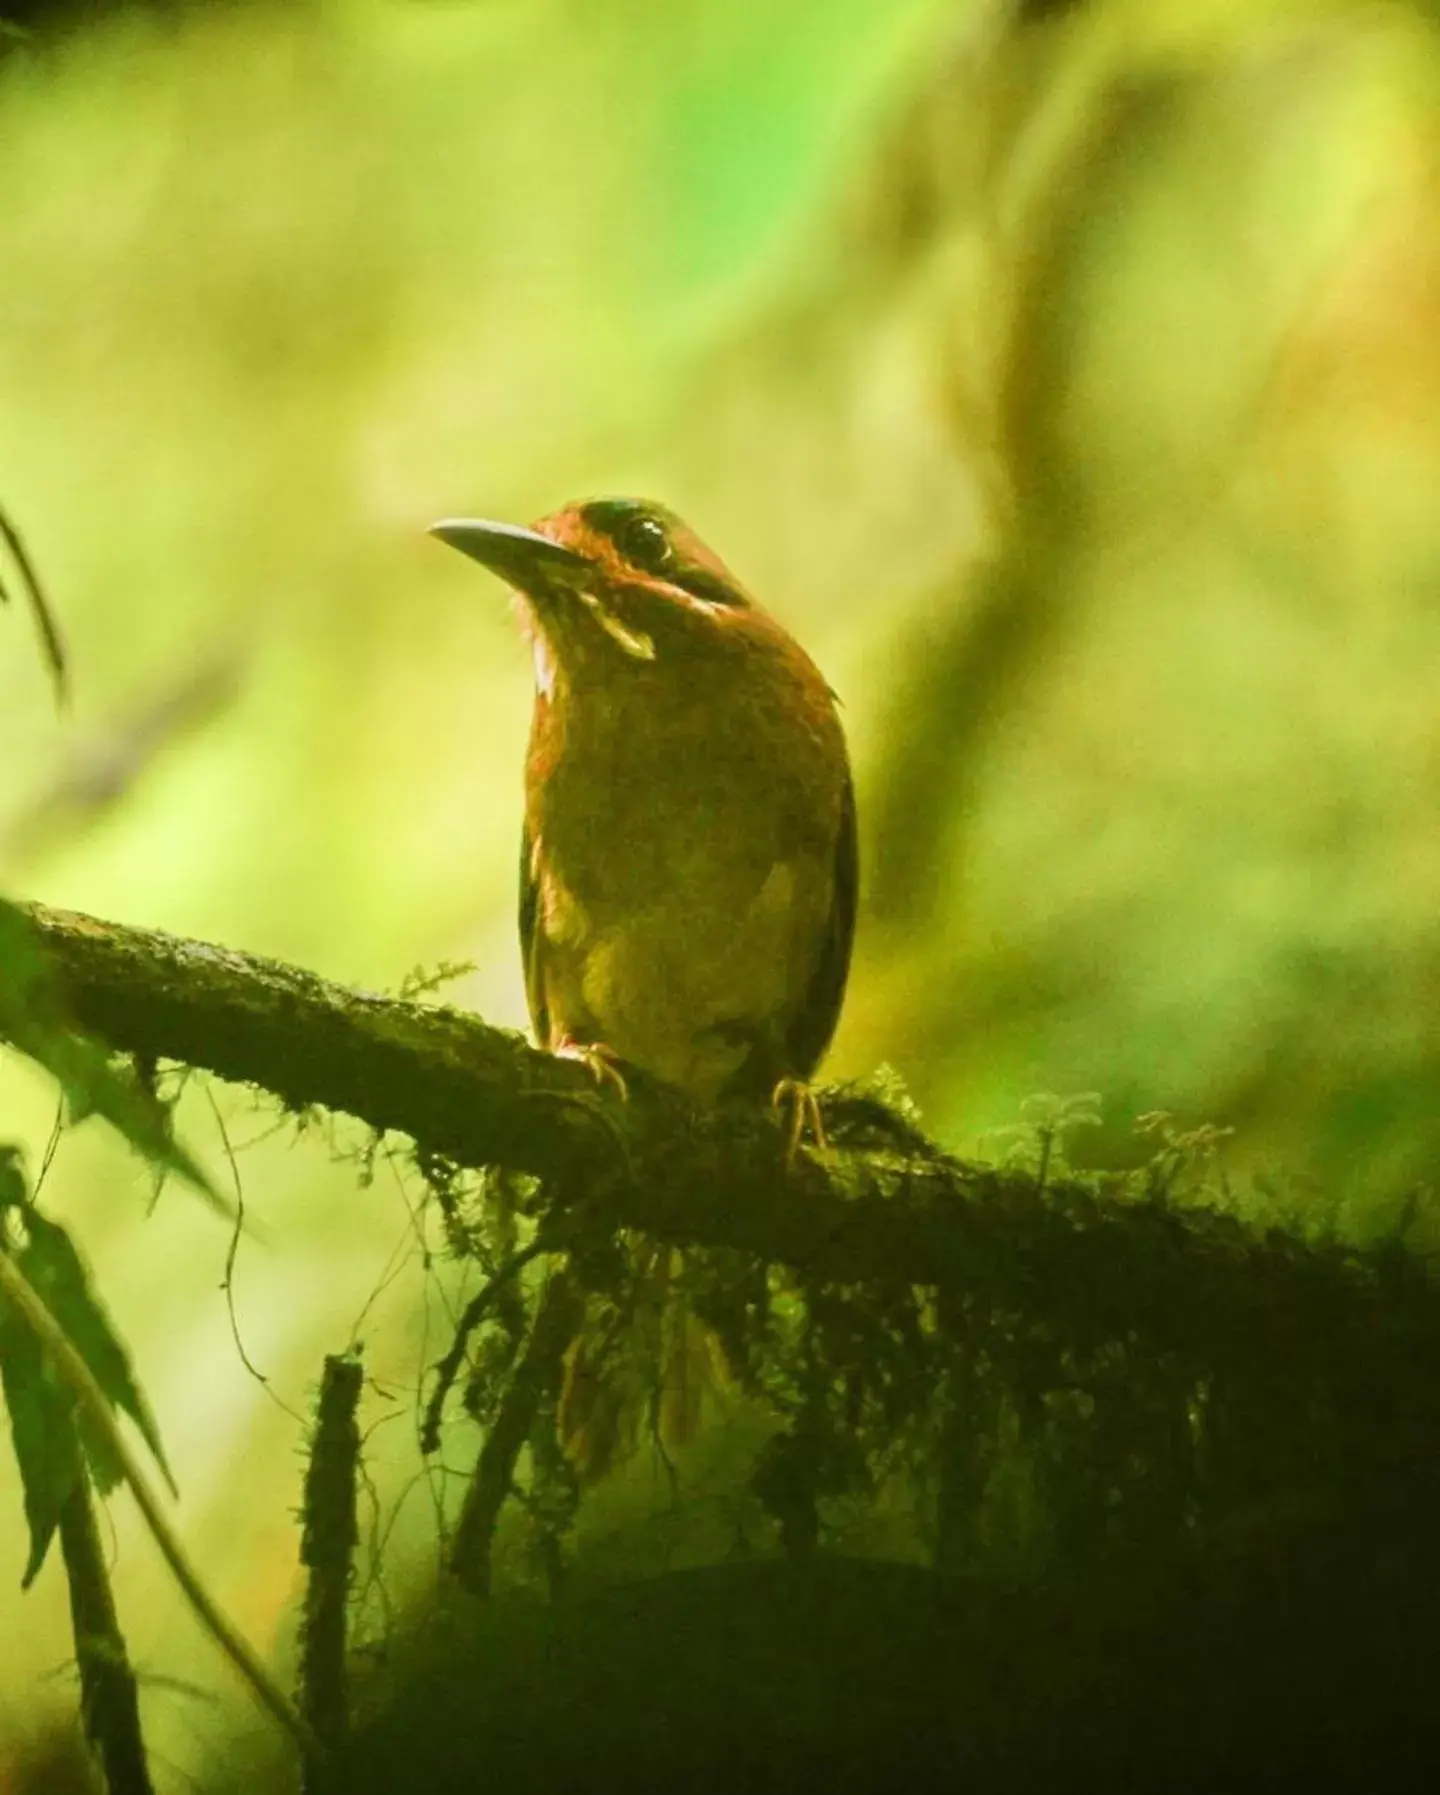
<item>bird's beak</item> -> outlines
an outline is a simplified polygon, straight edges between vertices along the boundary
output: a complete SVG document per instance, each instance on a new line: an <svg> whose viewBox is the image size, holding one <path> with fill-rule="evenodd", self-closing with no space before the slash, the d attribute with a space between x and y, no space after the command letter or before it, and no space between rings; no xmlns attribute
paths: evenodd
<svg viewBox="0 0 1440 1795"><path fill-rule="evenodd" d="M586 557L533 530L503 522L473 519L444 519L430 526L430 534L475 560L521 591L533 592L537 584L557 579L566 584L574 584L576 576L592 566Z"/></svg>
<svg viewBox="0 0 1440 1795"><path fill-rule="evenodd" d="M529 528L489 520L445 519L430 526L429 533L490 569L533 603L544 598L546 592L560 586L577 598L598 624L627 655L639 660L652 660L656 654L652 637L625 624L592 588L595 565L590 559Z"/></svg>

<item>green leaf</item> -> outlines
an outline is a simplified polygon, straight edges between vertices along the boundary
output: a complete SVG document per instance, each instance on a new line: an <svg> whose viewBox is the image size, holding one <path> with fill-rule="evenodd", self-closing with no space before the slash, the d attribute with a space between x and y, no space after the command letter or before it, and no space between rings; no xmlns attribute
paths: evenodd
<svg viewBox="0 0 1440 1795"><path fill-rule="evenodd" d="M98 1113L156 1168L178 1174L224 1215L233 1219L234 1209L215 1187L200 1166L173 1137L169 1108L130 1072L114 1064L102 1046L74 1030L67 1017L63 994L26 915L14 905L0 898L0 1037L49 1071L63 1089L72 1123Z"/></svg>
<svg viewBox="0 0 1440 1795"><path fill-rule="evenodd" d="M77 1418L75 1398L27 1323L0 1299L0 1389L8 1411L31 1545L21 1587L28 1587L43 1564L63 1506L86 1467L100 1494L107 1494L121 1479L121 1468L110 1439L82 1414ZM6 1250L84 1361L110 1403L133 1419L173 1491L175 1487L152 1411L134 1376L127 1351L95 1291L84 1263L65 1229L41 1215L29 1202L17 1151L5 1145L0 1148L0 1250Z"/></svg>
<svg viewBox="0 0 1440 1795"><path fill-rule="evenodd" d="M42 1567L62 1509L81 1474L82 1456L75 1426L73 1400L47 1361L40 1344L22 1321L0 1303L0 1388L9 1414L13 1449L21 1483L30 1547L21 1587L28 1588Z"/></svg>
<svg viewBox="0 0 1440 1795"><path fill-rule="evenodd" d="M91 1283L90 1277L66 1229L28 1207L23 1214L29 1243L16 1256L17 1264L85 1361L110 1403L131 1417L153 1455L173 1493L175 1487L154 1416L132 1372L128 1353ZM97 1446L90 1429L81 1424L82 1437L97 1485L104 1492L118 1481L119 1472L104 1441Z"/></svg>

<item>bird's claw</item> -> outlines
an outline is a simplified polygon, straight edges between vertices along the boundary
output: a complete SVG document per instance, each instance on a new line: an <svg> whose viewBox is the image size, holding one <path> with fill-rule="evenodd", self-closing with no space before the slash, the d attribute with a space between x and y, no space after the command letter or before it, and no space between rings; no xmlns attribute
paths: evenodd
<svg viewBox="0 0 1440 1795"><path fill-rule="evenodd" d="M599 1086L609 1085L615 1089L621 1101L628 1102L628 1086L619 1066L619 1056L611 1049L601 1043L581 1043L563 1039L550 1049L556 1057L573 1060L585 1065Z"/></svg>
<svg viewBox="0 0 1440 1795"><path fill-rule="evenodd" d="M772 1091L771 1102L773 1108L788 1113L786 1155L786 1166L792 1165L808 1130L817 1151L824 1157L829 1152L828 1143L814 1088L803 1080L787 1076L779 1080Z"/></svg>

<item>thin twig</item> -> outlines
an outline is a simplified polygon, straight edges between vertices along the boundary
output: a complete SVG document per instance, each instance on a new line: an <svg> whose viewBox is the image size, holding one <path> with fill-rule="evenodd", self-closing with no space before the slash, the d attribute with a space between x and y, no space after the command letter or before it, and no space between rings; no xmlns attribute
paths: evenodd
<svg viewBox="0 0 1440 1795"><path fill-rule="evenodd" d="M556 1249L559 1243L554 1233L541 1229L530 1243L506 1259L469 1302L460 1318L450 1347L436 1366L436 1383L427 1405L420 1440L421 1451L427 1455L438 1450L444 1405L463 1361L470 1337L504 1287L538 1256Z"/></svg>
<svg viewBox="0 0 1440 1795"><path fill-rule="evenodd" d="M512 1377L495 1420L482 1446L457 1525L449 1566L461 1584L475 1596L488 1597L491 1581L491 1547L500 1511L512 1488L516 1461L533 1428L542 1402L558 1392L565 1353L582 1322L584 1309L583 1292L569 1271L552 1276L542 1297L526 1352Z"/></svg>
<svg viewBox="0 0 1440 1795"><path fill-rule="evenodd" d="M75 1441L75 1481L59 1512L58 1530L67 1579L79 1677L84 1731L101 1762L108 1795L152 1795L153 1789L140 1724L137 1686L122 1634L99 1535L89 1479Z"/></svg>
<svg viewBox="0 0 1440 1795"><path fill-rule="evenodd" d="M63 705L68 699L68 676L66 648L56 620L43 591L38 575L19 534L4 512L0 509L0 539L8 549L18 571L39 630L55 688L57 702ZM0 585L0 600L9 596Z"/></svg>
<svg viewBox="0 0 1440 1795"><path fill-rule="evenodd" d="M241 1335L234 1299L234 1278L240 1241L245 1228L245 1209L242 1183L237 1160L223 1117L210 1086L206 1083L203 1088L221 1139L222 1148L230 1168L235 1199L234 1220L225 1258L221 1287L224 1293L233 1340L243 1367L282 1411L303 1425L305 1420L273 1387L267 1374L263 1373L250 1358Z"/></svg>
<svg viewBox="0 0 1440 1795"><path fill-rule="evenodd" d="M38 1200L52 1166L63 1133L65 1116L63 1097L57 1103L54 1117L38 1173L35 1180L31 1201Z"/></svg>

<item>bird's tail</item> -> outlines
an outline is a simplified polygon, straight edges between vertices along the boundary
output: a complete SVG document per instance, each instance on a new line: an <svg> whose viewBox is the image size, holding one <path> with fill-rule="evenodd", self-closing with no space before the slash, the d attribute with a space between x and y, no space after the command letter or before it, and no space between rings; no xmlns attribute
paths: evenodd
<svg viewBox="0 0 1440 1795"><path fill-rule="evenodd" d="M683 1284L684 1255L680 1250L645 1239L631 1239L626 1249L629 1266L628 1289L621 1299L592 1298L583 1325L567 1352L558 1412L560 1441L583 1482L594 1483L637 1448L643 1437L655 1439L662 1448L682 1447L695 1437L707 1407L733 1379L729 1358L716 1332L692 1311Z"/></svg>

